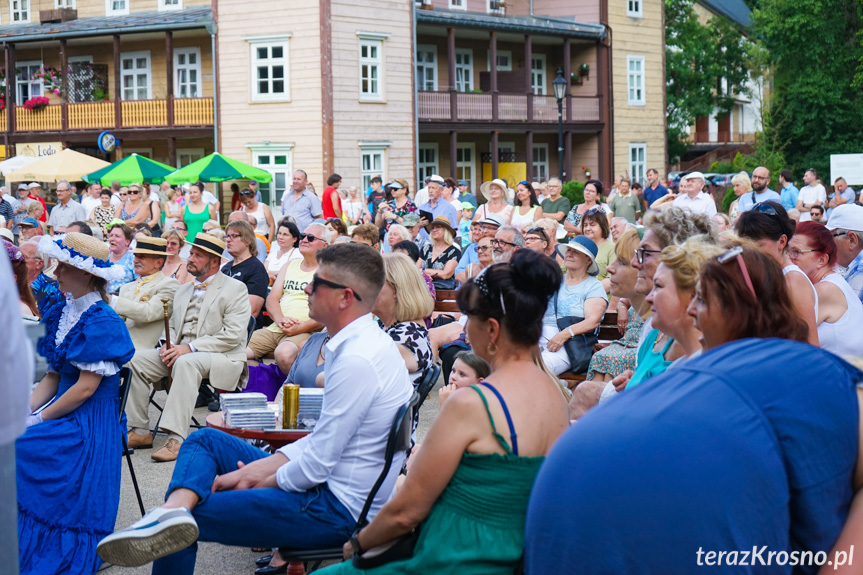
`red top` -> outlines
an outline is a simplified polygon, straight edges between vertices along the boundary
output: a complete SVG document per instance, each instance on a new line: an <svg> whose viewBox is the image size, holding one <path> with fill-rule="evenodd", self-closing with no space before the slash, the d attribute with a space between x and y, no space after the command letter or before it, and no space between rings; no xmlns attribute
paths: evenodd
<svg viewBox="0 0 863 575"><path fill-rule="evenodd" d="M46 205L45 200L38 196L28 195L29 199L34 199L38 201L42 204L43 208L43 213L39 220L43 222L47 222L48 214L47 206Z"/></svg>
<svg viewBox="0 0 863 575"><path fill-rule="evenodd" d="M324 190L322 198L323 217L325 219L338 217L334 211L332 199L332 194L336 194L338 198L338 193L335 187L329 186ZM341 201L339 197L339 207L342 209Z"/></svg>

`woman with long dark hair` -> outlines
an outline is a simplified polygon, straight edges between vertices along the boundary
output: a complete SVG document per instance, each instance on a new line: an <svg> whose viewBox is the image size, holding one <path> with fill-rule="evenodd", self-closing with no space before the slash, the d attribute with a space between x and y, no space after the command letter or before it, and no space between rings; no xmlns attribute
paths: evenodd
<svg viewBox="0 0 863 575"><path fill-rule="evenodd" d="M535 192L529 182L525 181L520 181L516 186L514 210L512 216L511 225L521 230L525 225L532 224L543 217L543 211L539 204Z"/></svg>

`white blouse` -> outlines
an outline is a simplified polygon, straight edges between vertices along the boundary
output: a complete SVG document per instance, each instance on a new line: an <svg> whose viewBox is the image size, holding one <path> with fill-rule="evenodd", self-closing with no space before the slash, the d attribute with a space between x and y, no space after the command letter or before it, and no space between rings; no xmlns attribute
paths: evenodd
<svg viewBox="0 0 863 575"><path fill-rule="evenodd" d="M93 305L101 300L101 295L94 291L77 298L68 298L60 318L55 338L55 346L59 346L71 330L78 322L83 314ZM88 363L71 361L72 365L82 371L91 371L104 377L112 376L120 370L120 366L115 362L100 361Z"/></svg>

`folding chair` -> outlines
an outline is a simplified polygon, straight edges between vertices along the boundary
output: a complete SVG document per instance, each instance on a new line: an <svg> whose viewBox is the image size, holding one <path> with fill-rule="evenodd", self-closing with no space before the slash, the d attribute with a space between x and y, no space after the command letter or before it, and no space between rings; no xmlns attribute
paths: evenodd
<svg viewBox="0 0 863 575"><path fill-rule="evenodd" d="M377 494L388 475L396 453L403 452L408 456L412 445L411 441L413 412L419 401L419 395L415 392L408 403L399 408L391 426L386 445L384 465L365 502L353 533L356 533L368 524L367 516ZM299 550L280 546L279 551L282 558L289 563L303 563L307 573L316 570L324 560L343 559L342 547Z"/></svg>
<svg viewBox="0 0 863 575"><path fill-rule="evenodd" d="M131 455L135 450L128 447L127 436L124 429L122 434L123 450L123 454L126 459L142 517L146 514L131 458ZM132 371L127 367L123 367L119 373L119 393L120 399L119 416L120 422L122 420L126 405L131 382Z"/></svg>
<svg viewBox="0 0 863 575"><path fill-rule="evenodd" d="M416 389L419 399L417 404L414 409L415 414L418 416L421 407L429 394L436 384L441 373L441 369L437 364L432 364L426 371L418 384Z"/></svg>

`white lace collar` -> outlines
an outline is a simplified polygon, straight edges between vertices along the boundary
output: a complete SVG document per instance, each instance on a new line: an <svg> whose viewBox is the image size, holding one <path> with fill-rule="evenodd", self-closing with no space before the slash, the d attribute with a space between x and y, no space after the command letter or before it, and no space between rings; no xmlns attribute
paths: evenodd
<svg viewBox="0 0 863 575"><path fill-rule="evenodd" d="M61 314L55 339L55 345L59 346L69 332L77 323L82 315L93 305L101 300L101 295L96 291L92 291L78 298L69 297Z"/></svg>

